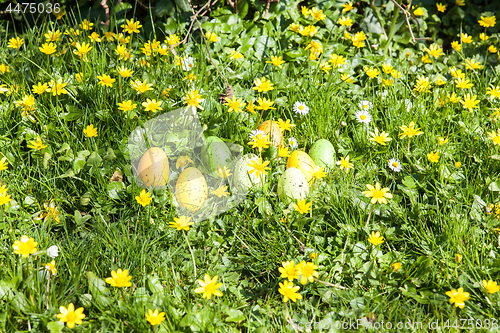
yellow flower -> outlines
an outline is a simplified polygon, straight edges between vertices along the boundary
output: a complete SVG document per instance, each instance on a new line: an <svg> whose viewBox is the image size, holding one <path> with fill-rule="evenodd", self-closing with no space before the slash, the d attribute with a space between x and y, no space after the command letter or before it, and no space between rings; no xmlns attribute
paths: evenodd
<svg viewBox="0 0 500 333"><path fill-rule="evenodd" d="M231 176L232 175L231 170L226 167L227 166L222 167L221 165L218 165L217 170L217 174L218 172L219 177L225 179Z"/></svg>
<svg viewBox="0 0 500 333"><path fill-rule="evenodd" d="M439 145L441 146L447 143L449 139L447 137L446 139L442 137L439 137L438 140Z"/></svg>
<svg viewBox="0 0 500 333"><path fill-rule="evenodd" d="M282 64L286 63L283 60L281 55L280 57L272 56L271 58L271 61L266 61L266 63L270 63L277 67L282 68Z"/></svg>
<svg viewBox="0 0 500 333"><path fill-rule="evenodd" d="M288 151L288 147L284 146L282 146L278 148L278 156L281 157L288 157L290 154L289 149Z"/></svg>
<svg viewBox="0 0 500 333"><path fill-rule="evenodd" d="M377 129L376 127L374 132L369 132L369 135L372 137L368 139L370 140L381 145L386 145L386 142L388 142L392 140L392 138L388 137L388 133L387 133L384 131L382 131L379 135L378 128Z"/></svg>
<svg viewBox="0 0 500 333"><path fill-rule="evenodd" d="M483 32L484 33L480 33L479 38L483 41L487 40L489 37L488 35L487 35Z"/></svg>
<svg viewBox="0 0 500 333"><path fill-rule="evenodd" d="M363 31L359 31L361 32L357 32L351 39L351 40L353 44L356 48L363 48L365 45L366 36L365 36Z"/></svg>
<svg viewBox="0 0 500 333"><path fill-rule="evenodd" d="M46 38L46 42L54 42L58 41L62 34L60 31L61 30L54 31L56 30L51 30L53 31L49 31L43 36Z"/></svg>
<svg viewBox="0 0 500 333"><path fill-rule="evenodd" d="M19 254L26 258L31 254L37 252L36 246L39 244L33 240L35 239L27 237L29 236L23 235L20 240L16 240L12 246L15 254Z"/></svg>
<svg viewBox="0 0 500 333"><path fill-rule="evenodd" d="M465 301L469 299L470 297L468 292L464 292L463 288L461 287L457 290L453 290L446 292L446 295L450 297L449 301L451 305L452 304L455 303L455 306L460 308L462 309L465 305Z"/></svg>
<svg viewBox="0 0 500 333"><path fill-rule="evenodd" d="M352 163L350 163L349 158L350 158L349 155L345 157L345 160L344 157L340 157L340 160L336 162L336 164L341 166L340 167L341 170L344 169L346 173L349 173L349 169L350 169L354 167Z"/></svg>
<svg viewBox="0 0 500 333"><path fill-rule="evenodd" d="M324 172L324 168L322 167L317 167L314 172L313 175L314 179L320 179L326 177L326 174Z"/></svg>
<svg viewBox="0 0 500 333"><path fill-rule="evenodd" d="M253 90L257 90L259 93L262 92L267 92L274 89L273 84L270 80L266 80L265 76L264 78L263 76L262 79L257 78L256 80L255 78L254 84L257 86L252 88Z"/></svg>
<svg viewBox="0 0 500 333"><path fill-rule="evenodd" d="M400 126L400 129L404 132L399 134L400 138L402 139L406 137L410 138L414 136L417 136L423 134L423 132L418 130L420 130L420 128L414 128L416 124L412 121L407 127L406 125Z"/></svg>
<svg viewBox="0 0 500 333"><path fill-rule="evenodd" d="M302 15L306 17L310 15L310 11L307 7L303 6L302 5L301 10Z"/></svg>
<svg viewBox="0 0 500 333"><path fill-rule="evenodd" d="M103 38L104 40L105 38L108 42L112 42L115 38L116 40L116 33L109 31L108 31L104 33Z"/></svg>
<svg viewBox="0 0 500 333"><path fill-rule="evenodd" d="M263 149L267 149L271 143L269 140L268 142L269 136L264 134L260 132L255 135L251 137L253 141L251 141L246 144L251 145L252 145L252 148L256 148L260 151L259 152L263 150Z"/></svg>
<svg viewBox="0 0 500 333"><path fill-rule="evenodd" d="M367 75L368 76L372 79L377 77L379 75L380 71L377 69L370 66L370 67L365 66L363 69Z"/></svg>
<svg viewBox="0 0 500 333"><path fill-rule="evenodd" d="M229 106L228 112L234 111L235 113L242 112L241 108L245 106L247 104L245 103L241 103L242 99L243 98L236 100L236 98L233 94L232 99L231 99L228 97L225 98L226 101L225 105Z"/></svg>
<svg viewBox="0 0 500 333"><path fill-rule="evenodd" d="M88 37L88 38L95 42L101 42L100 36L95 32L94 32L89 36Z"/></svg>
<svg viewBox="0 0 500 333"><path fill-rule="evenodd" d="M344 7L342 11L342 13L348 12L349 11L355 8L351 5L353 4L348 2L343 4L342 3L342 7Z"/></svg>
<svg viewBox="0 0 500 333"><path fill-rule="evenodd" d="M443 48L436 44L432 44L430 48L425 48L425 51L430 55L435 58L437 58L445 53L443 53Z"/></svg>
<svg viewBox="0 0 500 333"><path fill-rule="evenodd" d="M440 75L439 75L436 80L436 84L439 85L443 85L447 83L446 79L445 79Z"/></svg>
<svg viewBox="0 0 500 333"><path fill-rule="evenodd" d="M83 131L86 137L98 137L97 128L95 128L93 124L91 124L87 126Z"/></svg>
<svg viewBox="0 0 500 333"><path fill-rule="evenodd" d="M318 256L318 254L313 252L313 253L310 254L309 257L312 261L313 260L317 258Z"/></svg>
<svg viewBox="0 0 500 333"><path fill-rule="evenodd" d="M107 283L114 287L130 287L131 285L130 279L133 277L128 275L128 271L127 269L123 270L120 268L115 272L115 270L111 271L111 277L106 278L105 281Z"/></svg>
<svg viewBox="0 0 500 333"><path fill-rule="evenodd" d="M448 95L448 98L451 103L458 103L460 100L456 94L457 93L453 92L452 95Z"/></svg>
<svg viewBox="0 0 500 333"><path fill-rule="evenodd" d="M345 63L347 59L341 55L333 54L331 55L330 56L328 62L331 63L334 68L338 68Z"/></svg>
<svg viewBox="0 0 500 333"><path fill-rule="evenodd" d="M203 110L204 108L200 105L204 100L197 90L190 90L184 98L183 96L183 98L185 102L183 102L189 106L192 106L199 109Z"/></svg>
<svg viewBox="0 0 500 333"><path fill-rule="evenodd" d="M169 222L169 227L174 228L176 228L178 231L183 230L187 231L191 228L188 228L195 223L190 221L191 217L182 216L179 218L175 217L174 220L174 222Z"/></svg>
<svg viewBox="0 0 500 333"><path fill-rule="evenodd" d="M432 150L431 152L427 154L428 160L433 163L437 163L440 157L439 152L435 152L435 154Z"/></svg>
<svg viewBox="0 0 500 333"><path fill-rule="evenodd" d="M253 114L255 114L256 113L255 108L253 101L252 99L248 104L245 110Z"/></svg>
<svg viewBox="0 0 500 333"><path fill-rule="evenodd" d="M280 118L277 122L277 124L280 128L281 130L285 131L287 130L291 132L291 129L296 126L295 124L291 124L289 119L288 119L285 121L284 121Z"/></svg>
<svg viewBox="0 0 500 333"><path fill-rule="evenodd" d="M155 112L161 109L161 107L162 101L157 101L154 99L152 99L152 100L148 98L145 103L144 101L142 104L145 108L145 111L150 111Z"/></svg>
<svg viewBox="0 0 500 333"><path fill-rule="evenodd" d="M421 57L421 61L424 63L431 63L432 61L429 56L430 55L425 54L427 55L425 55Z"/></svg>
<svg viewBox="0 0 500 333"><path fill-rule="evenodd" d="M84 309L85 308L81 307L75 310L74 305L73 303L70 303L68 307L69 308L67 308L63 306L60 307L60 314L57 314L57 318L64 323L65 322L69 328L74 328L75 324L82 325L82 320L87 316L83 313Z"/></svg>
<svg viewBox="0 0 500 333"><path fill-rule="evenodd" d="M460 43L461 42L455 41L454 40L451 44L451 47L458 52L460 52L462 47Z"/></svg>
<svg viewBox="0 0 500 333"><path fill-rule="evenodd" d="M422 7L419 7L413 12L415 16L422 16L424 13L424 9L423 11Z"/></svg>
<svg viewBox="0 0 500 333"><path fill-rule="evenodd" d="M486 94L489 95L490 95L490 99L492 100L496 98L500 98L500 88L499 86L495 86L495 87L491 84L490 83L490 87L487 88L487 90Z"/></svg>
<svg viewBox="0 0 500 333"><path fill-rule="evenodd" d="M384 73L389 74L393 71L394 68L388 63L383 63L382 65L382 69Z"/></svg>
<svg viewBox="0 0 500 333"><path fill-rule="evenodd" d="M56 275L57 274L57 270L55 266L55 260L53 260L49 263L44 264L46 270L52 273L52 275Z"/></svg>
<svg viewBox="0 0 500 333"><path fill-rule="evenodd" d="M180 37L175 34L173 35L168 35L170 36L166 38L165 43L169 45L170 46L177 44L180 42Z"/></svg>
<svg viewBox="0 0 500 333"><path fill-rule="evenodd" d="M355 81L354 79L347 74L341 74L341 80L346 82L349 83L354 83Z"/></svg>
<svg viewBox="0 0 500 333"><path fill-rule="evenodd" d="M119 107L118 109L122 111L130 111L135 109L137 105L138 104L132 104L134 103L130 100L126 100L128 101L124 101L121 103L117 103Z"/></svg>
<svg viewBox="0 0 500 333"><path fill-rule="evenodd" d="M380 204L388 204L387 199L392 199L393 197L391 193L388 193L389 189L390 188L381 188L379 183L377 182L375 185L375 187L370 184L366 184L367 189L369 190L362 192L366 197L371 198L371 204L374 204L378 202Z"/></svg>
<svg viewBox="0 0 500 333"><path fill-rule="evenodd" d="M414 86L414 90L418 92L426 92L429 90L430 86L430 82L428 77L420 76L419 77Z"/></svg>
<svg viewBox="0 0 500 333"><path fill-rule="evenodd" d="M132 74L135 72L131 70L123 66L119 68L118 67L117 73L124 78L132 76Z"/></svg>
<svg viewBox="0 0 500 333"><path fill-rule="evenodd" d="M271 162L267 161L263 162L261 157L260 156L258 161L252 160L251 159L251 163L247 164L248 166L252 168L248 173L250 174L254 172L255 172L255 176L258 178L261 174L265 175L267 174L266 170L270 170L270 168L266 166Z"/></svg>
<svg viewBox="0 0 500 333"><path fill-rule="evenodd" d="M487 133L489 137L493 142L494 145L500 145L500 129L497 129L497 132L494 131L488 132Z"/></svg>
<svg viewBox="0 0 500 333"><path fill-rule="evenodd" d="M302 29L301 27L299 32L302 36L306 36L313 37L317 32L317 28L313 25L309 25Z"/></svg>
<svg viewBox="0 0 500 333"><path fill-rule="evenodd" d="M465 61L464 65L466 65L466 68L473 70L477 69L481 69L484 67L478 62L477 62L473 59L465 59Z"/></svg>
<svg viewBox="0 0 500 333"><path fill-rule="evenodd" d="M447 5L443 5L442 3L438 3L437 5L436 3L437 9L440 12L444 12L446 9Z"/></svg>
<svg viewBox="0 0 500 333"><path fill-rule="evenodd" d="M204 277L204 281L202 280L198 280L198 283L202 286L196 289L195 288L195 293L203 293L202 298L205 298L210 299L212 295L221 296L223 296L223 293L219 290L217 289L222 286L222 282L217 284L218 276L216 275L212 278L207 274L206 273Z"/></svg>
<svg viewBox="0 0 500 333"><path fill-rule="evenodd" d="M469 82L469 80L467 79L463 79L459 77L455 82L455 83L458 88L465 89L469 89L474 86L474 84Z"/></svg>
<svg viewBox="0 0 500 333"><path fill-rule="evenodd" d="M58 96L62 94L66 94L68 93L66 89L63 88L68 84L62 82L62 78L61 78L57 81L51 80L49 83L50 88L46 90L49 92L52 92L53 96Z"/></svg>
<svg viewBox="0 0 500 333"><path fill-rule="evenodd" d="M38 136L35 142L34 140L30 141L29 140L29 144L26 146L29 148L37 150L40 150L47 147L47 145L43 145L41 138Z"/></svg>
<svg viewBox="0 0 500 333"><path fill-rule="evenodd" d="M297 265L300 269L300 274L301 276L300 280L301 284L305 285L308 281L312 283L313 281L314 283L314 277L318 278L319 276L318 271L317 273L318 266L317 266L313 264L315 263L302 261L302 262Z"/></svg>
<svg viewBox="0 0 500 333"><path fill-rule="evenodd" d="M311 203L306 203L306 199L302 199L304 200L298 200L296 205L294 202L292 205L293 208L301 214L307 214L311 209Z"/></svg>
<svg viewBox="0 0 500 333"><path fill-rule="evenodd" d="M73 50L73 53L77 55L79 57L84 60L86 60L87 53L91 51L93 47L88 43L86 43L84 42L80 44L78 41L75 45L76 49L77 50Z"/></svg>
<svg viewBox="0 0 500 333"><path fill-rule="evenodd" d="M323 15L323 11L318 9L318 8L315 7L310 10L310 14L314 19L319 20L323 20L327 17L326 16L324 13Z"/></svg>
<svg viewBox="0 0 500 333"><path fill-rule="evenodd" d="M497 52L497 48L493 45L490 45L488 49L489 52L491 53L495 53Z"/></svg>
<svg viewBox="0 0 500 333"><path fill-rule="evenodd" d="M310 50L309 56L311 60L315 60L318 59L318 58L323 51L321 43L317 41L313 40L306 46L305 50Z"/></svg>
<svg viewBox="0 0 500 333"><path fill-rule="evenodd" d="M214 33L207 31L205 34L206 37L209 42L217 42L219 40L218 36Z"/></svg>
<svg viewBox="0 0 500 333"><path fill-rule="evenodd" d="M477 104L481 101L477 100L476 99L476 95L470 96L469 94L463 96L463 100L460 100L460 102L464 108L468 109L468 111L472 111L474 108L478 108Z"/></svg>
<svg viewBox="0 0 500 333"><path fill-rule="evenodd" d="M461 36L462 43L472 43L472 36L470 36L466 34L462 33Z"/></svg>
<svg viewBox="0 0 500 333"><path fill-rule="evenodd" d="M450 68L450 73L453 77L458 78L465 78L465 75L460 69L456 69L454 65L453 67Z"/></svg>
<svg viewBox="0 0 500 333"><path fill-rule="evenodd" d="M499 290L500 292L500 285L499 287L496 281L495 282L490 279L489 281L483 280L482 279L483 285L488 293L493 294L498 292Z"/></svg>
<svg viewBox="0 0 500 333"><path fill-rule="evenodd" d="M146 320L153 326L157 325L161 325L161 324L165 319L165 312L159 312L158 308L157 310L156 308L154 312L150 309L148 309L148 312L144 315L146 316Z"/></svg>
<svg viewBox="0 0 500 333"><path fill-rule="evenodd" d="M137 91L138 94L144 93L147 91L153 90L152 87L153 84L148 84L146 79L144 82L139 81L141 80L137 80L135 81L131 81L130 84L133 89Z"/></svg>
<svg viewBox="0 0 500 333"><path fill-rule="evenodd" d="M0 160L0 171L7 170L8 170L8 166L7 159L5 156Z"/></svg>
<svg viewBox="0 0 500 333"><path fill-rule="evenodd" d="M455 168L457 168L457 169L461 167L462 165L460 161L458 161L454 163Z"/></svg>
<svg viewBox="0 0 500 333"><path fill-rule="evenodd" d="M291 300L295 303L297 299L302 299L302 295L296 292L300 289L300 286L294 286L293 282L285 281L283 283L279 283L280 288L278 289L279 293L283 295L283 302L288 302L286 301Z"/></svg>
<svg viewBox="0 0 500 333"><path fill-rule="evenodd" d="M225 198L228 194L227 190L228 186L220 186L219 188L213 191L212 190L212 195L213 194L220 198L224 196Z"/></svg>
<svg viewBox="0 0 500 333"><path fill-rule="evenodd" d="M103 76L97 76L97 77L100 81L99 80L98 85L106 86L111 87L112 87L114 82L117 80L113 78L106 74L101 75Z"/></svg>
<svg viewBox="0 0 500 333"><path fill-rule="evenodd" d="M391 265L392 270L395 272L396 272L401 268L402 264L398 262L399 263L395 263Z"/></svg>
<svg viewBox="0 0 500 333"><path fill-rule="evenodd" d="M120 27L124 28L124 31L130 34L135 33L140 33L139 28L143 27L142 26L139 21L135 21L135 23L133 18L130 20L126 20L126 24L124 24Z"/></svg>
<svg viewBox="0 0 500 333"><path fill-rule="evenodd" d="M18 49L24 42L24 40L18 37L16 38L11 38L9 41L8 46L9 48Z"/></svg>
<svg viewBox="0 0 500 333"><path fill-rule="evenodd" d="M340 16L338 23L342 26L348 26L346 27L352 26L353 22L353 20L351 18L342 16L341 18Z"/></svg>
<svg viewBox="0 0 500 333"><path fill-rule="evenodd" d="M181 156L177 159L176 164L176 169L183 168L190 163L194 164L194 163L190 158L189 156Z"/></svg>
<svg viewBox="0 0 500 333"><path fill-rule="evenodd" d="M0 70L2 73L3 74L7 73L5 72L10 72L10 67L7 65L2 63L1 65L0 63Z"/></svg>
<svg viewBox="0 0 500 333"><path fill-rule="evenodd" d="M234 50L232 50L230 56L231 58L237 60L235 59L240 59L245 57L239 52Z"/></svg>
<svg viewBox="0 0 500 333"><path fill-rule="evenodd" d="M301 28L300 24L296 23L293 23L289 26L289 30L293 31L291 32L300 33L302 30L302 26Z"/></svg>
<svg viewBox="0 0 500 333"><path fill-rule="evenodd" d="M37 85L33 85L32 88L32 90L34 94L41 94L48 90L48 85L47 83L43 83L43 85L40 81Z"/></svg>
<svg viewBox="0 0 500 333"><path fill-rule="evenodd" d="M295 279L299 279L301 265L295 265L294 261L292 260L293 261L282 262L282 267L277 268L281 274L281 278L288 279L288 281L292 281Z"/></svg>
<svg viewBox="0 0 500 333"><path fill-rule="evenodd" d="M274 104L274 101L269 100L265 98L259 98L257 102L259 105L254 109L260 110L264 110L275 109L275 108L271 106Z"/></svg>
<svg viewBox="0 0 500 333"><path fill-rule="evenodd" d="M494 16L486 17L481 16L481 20L478 21L481 27L482 26L486 28L490 27L494 27L496 23L496 17L493 15Z"/></svg>
<svg viewBox="0 0 500 333"><path fill-rule="evenodd" d="M460 6L464 6L465 4L465 0L456 0L456 5Z"/></svg>
<svg viewBox="0 0 500 333"><path fill-rule="evenodd" d="M143 189L138 196L135 197L136 201L144 207L150 204L152 197L150 197L150 193L144 189Z"/></svg>
<svg viewBox="0 0 500 333"><path fill-rule="evenodd" d="M40 51L45 54L49 55L55 53L57 49L57 46L53 43L46 43L39 47L39 49Z"/></svg>
<svg viewBox="0 0 500 333"><path fill-rule="evenodd" d="M375 246L376 246L383 243L384 241L384 237L382 236L381 235L379 231L375 232L373 230L369 236L368 241L374 245Z"/></svg>
<svg viewBox="0 0 500 333"><path fill-rule="evenodd" d="M49 220L53 220L57 223L61 222L59 217L60 213L57 206L55 205L54 200L51 200L49 204L45 203L44 202L44 207L46 211L47 212L41 212L40 215L34 218L35 221L41 220L43 219L45 223Z"/></svg>
<svg viewBox="0 0 500 333"><path fill-rule="evenodd" d="M94 24L94 23L89 22L87 19L85 19L79 24L81 25L79 25L82 30L91 30Z"/></svg>

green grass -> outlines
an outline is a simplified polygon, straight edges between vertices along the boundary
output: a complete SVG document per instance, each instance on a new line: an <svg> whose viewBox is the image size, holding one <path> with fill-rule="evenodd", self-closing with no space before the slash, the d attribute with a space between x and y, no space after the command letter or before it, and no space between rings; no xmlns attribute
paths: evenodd
<svg viewBox="0 0 500 333"><path fill-rule="evenodd" d="M252 23L221 11L202 26L218 34L220 41L208 44L211 57L232 86L235 96L247 103L262 96L274 100L276 109L263 112L262 120L289 119L297 126L285 134L285 141L292 136L298 140L298 149L308 151L318 138L326 138L335 146L335 159L349 155L354 166L348 173L336 166L314 184L314 191L307 199L313 205L313 213L301 215L278 198L275 187L286 166L286 158L272 158L265 189L251 189L246 199L232 210L193 225L187 233L168 227L178 215L169 190L151 190L152 203L142 208L135 199L142 189L133 178L127 142L130 132L153 117L185 106L183 98L190 89L202 90L204 110L197 110L201 123L207 125L206 133L243 146L244 153L259 153L247 144L250 131L258 127L259 114L231 113L217 100L226 83L210 62L197 25L187 44L175 48L177 55L194 57L196 82L189 82L171 53L148 58L149 66L141 66L138 60L147 58L139 51L148 38L135 33L128 48L135 57L132 61L119 60L115 42L93 43L86 63L79 59L65 34L56 44L67 53L50 58L39 51L47 31L77 27L70 13L60 21L45 21L23 32L24 43L19 50L6 47L13 33L4 22L0 59L11 71L0 75L1 83L11 90L0 97L0 152L8 160L8 169L1 171L0 176L12 200L0 210L0 332L52 332L69 331L56 321L60 306L84 307L86 318L72 330L84 332L144 332L154 330L144 317L148 309L164 311L167 315L157 332L280 332L307 331L288 324L326 321L341 326L330 331L356 331L342 328L341 323L366 319L375 323L422 322L422 328L404 328L399 331L428 331L430 323L438 321L444 331L456 331L453 322L457 319L459 327L470 328L468 319L496 321L500 313L500 294L487 294L481 280L497 280L500 273L498 215L485 213L487 205L499 202L499 148L486 134L498 129L498 122L489 116L499 107L499 98L490 99L485 89L498 85L498 56L486 53L488 45L498 45L498 33L493 33L488 41L464 45L461 53L449 49L429 66L422 63L423 46L395 44L385 60L380 49L353 47L350 41L342 39L344 28L317 23L324 53L319 61L312 61L304 47L310 39L283 28L266 27L265 22ZM284 303L278 288L282 281L278 269L285 261L309 261L314 251L320 280L300 286L301 301ZM439 103L454 92L462 99L465 91L456 87L448 69L453 66L462 69L474 86L469 91L481 101L471 113L459 103ZM56 97L47 92L36 96L32 121L22 114L18 102L39 82L46 83L62 78L68 93ZM364 74L363 65L379 67L388 60L403 75L388 87ZM205 274L218 275L223 295L206 300L194 291ZM367 227L371 203L361 192L377 181L394 195L386 204L375 204ZM38 242L37 252L25 259L14 253L12 245L25 234ZM132 287L113 288L104 280L119 268L130 270ZM448 82L420 94L413 89L419 75L433 80L438 73ZM59 256L55 258L57 273L48 280L40 274L51 259L43 252L51 245L59 246ZM446 292L461 287L471 295L462 310L449 303ZM348 58L345 64L327 74L318 66L334 52ZM363 99L372 103L370 125L358 124L354 115ZM424 134L412 138L408 151L408 138L399 139L400 127L414 121ZM254 79L264 76L275 84L273 91L259 94L253 88ZM367 140L375 128L387 132L392 139L385 147ZM147 80L154 88L140 96L130 86L130 79ZM151 115L140 105L147 98L163 100L162 110ZM34 220L54 200L61 222L51 218ZM136 116L118 111L117 102L130 99L137 105ZM260 26L277 46L276 53L262 47L261 33ZM292 110L295 101L306 102L311 112L301 117ZM484 69L466 71L463 60L475 56ZM97 75L108 74L117 80L111 88L99 86ZM375 247L367 240L371 231L379 231L386 241ZM135 71L132 78L120 79L115 68L123 65ZM392 172L387 163L392 157L402 161L402 172ZM98 128L98 137L86 138L82 131L91 123ZM284 56L283 70L267 63L272 55ZM47 147L39 151L26 147L39 136ZM229 51L238 49L246 58L231 61ZM324 11L338 20L338 8L330 4ZM426 156L432 151L441 153L438 163L431 163ZM109 182L115 170L123 174L123 182ZM357 81L353 84L341 81L340 74L349 74ZM85 30L74 41L89 41ZM85 82L78 82L74 74L84 72ZM396 272L390 266L398 261L403 266ZM178 28L177 33L182 39L187 29ZM450 139L440 147L438 137ZM298 21L303 26L311 23L301 17ZM228 28L220 22L234 21ZM170 160L171 170L175 169L175 160ZM410 48L415 56L405 57ZM413 104L408 112L405 100ZM170 87L167 97L161 91ZM102 37L103 29L94 28Z"/></svg>

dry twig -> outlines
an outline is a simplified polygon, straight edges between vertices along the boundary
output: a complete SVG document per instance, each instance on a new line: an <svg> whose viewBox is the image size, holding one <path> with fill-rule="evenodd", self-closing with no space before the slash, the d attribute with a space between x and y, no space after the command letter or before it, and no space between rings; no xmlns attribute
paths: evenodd
<svg viewBox="0 0 500 333"><path fill-rule="evenodd" d="M107 0L102 0L101 3L101 5L105 11L106 19L106 21L101 21L101 24L108 26L110 22L109 17L109 6L107 4Z"/></svg>
<svg viewBox="0 0 500 333"><path fill-rule="evenodd" d="M390 0L395 4L396 4L403 13L405 16L406 22L409 29L410 34L412 39L413 44L414 43L418 40L433 40L430 38L415 38L413 33L409 19L412 16L410 12L402 7L397 1L393 0ZM410 3L407 8L411 8L411 0ZM417 20L417 24L419 24L418 22Z"/></svg>

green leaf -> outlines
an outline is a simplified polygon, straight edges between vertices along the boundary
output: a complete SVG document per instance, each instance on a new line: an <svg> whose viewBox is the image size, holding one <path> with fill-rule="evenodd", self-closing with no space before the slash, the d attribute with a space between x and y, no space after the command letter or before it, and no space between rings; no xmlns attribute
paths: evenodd
<svg viewBox="0 0 500 333"><path fill-rule="evenodd" d="M152 293L163 293L164 288L160 281L158 277L154 276L149 276L148 279L148 286Z"/></svg>
<svg viewBox="0 0 500 333"><path fill-rule="evenodd" d="M76 158L73 161L73 169L76 175L77 174L78 174L85 165L86 161L86 157L90 155L90 152L86 150L82 150L84 151L79 151Z"/></svg>
<svg viewBox="0 0 500 333"><path fill-rule="evenodd" d="M175 13L175 6L172 2L171 0L161 0L156 3L155 8L155 15L158 17L162 17L166 15L173 16Z"/></svg>
<svg viewBox="0 0 500 333"><path fill-rule="evenodd" d="M61 118L67 121L71 121L76 120L82 117L83 116L83 112L80 109L73 105L68 104L67 106L66 104L66 109L68 112L61 115Z"/></svg>
<svg viewBox="0 0 500 333"><path fill-rule="evenodd" d="M191 8L189 4L188 0L174 0L176 4L180 7L181 10L186 11L191 11Z"/></svg>
<svg viewBox="0 0 500 333"><path fill-rule="evenodd" d="M111 198L117 200L121 197L119 197L119 192L123 190L125 187L123 183L124 182L115 181L117 182L114 182L107 184L107 188L108 194Z"/></svg>
<svg viewBox="0 0 500 333"><path fill-rule="evenodd" d="M109 294L109 290L106 286L105 281L96 276L92 271L87 273L89 284L89 290L94 300L99 306L106 307L110 305L112 300L106 296Z"/></svg>
<svg viewBox="0 0 500 333"><path fill-rule="evenodd" d="M226 319L227 322L240 322L246 319L246 318L242 311L235 309L229 309L223 312L227 315L229 316Z"/></svg>
<svg viewBox="0 0 500 333"><path fill-rule="evenodd" d="M497 182L493 182L489 184L488 189L491 191L496 192L500 191L500 181L495 181Z"/></svg>
<svg viewBox="0 0 500 333"><path fill-rule="evenodd" d="M238 16L242 19L247 15L249 8L249 4L248 0L239 0L237 4L237 12Z"/></svg>
<svg viewBox="0 0 500 333"><path fill-rule="evenodd" d="M102 159L100 155L96 152L94 151L90 156L87 161L87 165L97 167L99 167L102 161Z"/></svg>
<svg viewBox="0 0 500 333"><path fill-rule="evenodd" d="M47 328L49 329L51 333L60 333L64 327L64 323L61 321L52 321L47 324Z"/></svg>

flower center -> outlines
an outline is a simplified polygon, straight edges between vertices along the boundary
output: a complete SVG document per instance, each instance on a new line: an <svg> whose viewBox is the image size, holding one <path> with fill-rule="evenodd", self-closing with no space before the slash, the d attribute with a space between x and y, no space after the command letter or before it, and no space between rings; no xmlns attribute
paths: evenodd
<svg viewBox="0 0 500 333"><path fill-rule="evenodd" d="M303 110L304 108L301 104L299 107L300 110Z"/></svg>
<svg viewBox="0 0 500 333"><path fill-rule="evenodd" d="M399 163L397 162L393 162L392 165L397 168L399 165Z"/></svg>
<svg viewBox="0 0 500 333"><path fill-rule="evenodd" d="M366 118L366 115L362 114L360 117L361 120L366 120L367 116Z"/></svg>

